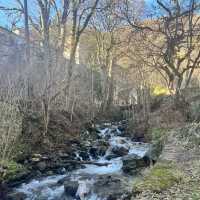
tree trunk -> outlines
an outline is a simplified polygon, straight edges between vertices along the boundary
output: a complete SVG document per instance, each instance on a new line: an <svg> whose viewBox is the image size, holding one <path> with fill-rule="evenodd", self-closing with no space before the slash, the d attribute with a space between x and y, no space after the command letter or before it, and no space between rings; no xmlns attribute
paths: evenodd
<svg viewBox="0 0 200 200"><path fill-rule="evenodd" d="M108 96L106 104L106 108L108 111L113 103L114 88L113 82L113 78L112 76L109 80L108 92Z"/></svg>
<svg viewBox="0 0 200 200"><path fill-rule="evenodd" d="M26 47L26 63L27 65L30 61L30 37L29 26L28 13L28 9L27 0L24 0L24 15L25 31Z"/></svg>
<svg viewBox="0 0 200 200"><path fill-rule="evenodd" d="M73 67L76 63L76 52L78 44L78 41L72 41L72 48L70 54L70 58L68 66L67 75L67 81L65 90L66 106L66 110L69 110L70 104L70 94L71 80L73 73Z"/></svg>

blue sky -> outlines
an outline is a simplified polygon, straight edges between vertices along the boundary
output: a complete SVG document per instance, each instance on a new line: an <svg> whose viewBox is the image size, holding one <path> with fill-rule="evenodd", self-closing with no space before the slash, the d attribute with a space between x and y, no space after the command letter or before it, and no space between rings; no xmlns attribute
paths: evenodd
<svg viewBox="0 0 200 200"><path fill-rule="evenodd" d="M4 27L8 26L8 29L10 25L13 20L15 20L17 19L10 16L9 19L1 10L0 13L0 26L4 26ZM13 0L0 0L0 6L11 7L9 8L13 7L16 7L16 2ZM34 0L28 0L29 8L29 12L35 12L36 9L36 5ZM145 1L147 5L151 5L153 1L156 1L154 0L145 0Z"/></svg>
<svg viewBox="0 0 200 200"><path fill-rule="evenodd" d="M6 14L3 13L5 12L0 11L0 26L7 26L8 24L8 28L9 27L12 21L16 19L15 18L11 16L9 17L8 18ZM16 0L0 0L0 6L8 7L9 8L18 7L16 2L14 1ZM37 10L36 7L35 1L33 0L28 0L29 10L29 11L33 13L34 10Z"/></svg>

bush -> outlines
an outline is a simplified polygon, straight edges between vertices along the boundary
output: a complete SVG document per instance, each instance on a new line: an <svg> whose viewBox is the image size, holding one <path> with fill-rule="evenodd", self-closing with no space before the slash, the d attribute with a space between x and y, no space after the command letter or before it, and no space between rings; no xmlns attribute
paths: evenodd
<svg viewBox="0 0 200 200"><path fill-rule="evenodd" d="M152 150L151 155L152 159L156 161L159 157L162 151L164 144L165 141L167 137L169 130L165 128L153 128L149 131L151 131L151 136Z"/></svg>
<svg viewBox="0 0 200 200"><path fill-rule="evenodd" d="M23 166L22 165L17 163L13 161L1 161L0 164L0 168L5 170L0 175L0 180L12 181L13 180L17 178L19 174L23 173L27 173L27 169Z"/></svg>
<svg viewBox="0 0 200 200"><path fill-rule="evenodd" d="M183 145L186 148L190 149L193 148L198 148L199 150L200 144L200 123L194 123L190 124L180 129L179 128L179 133L177 134L178 140L182 146Z"/></svg>
<svg viewBox="0 0 200 200"><path fill-rule="evenodd" d="M200 102L193 102L190 104L190 108L191 116L192 120L194 120L198 122L200 122Z"/></svg>
<svg viewBox="0 0 200 200"><path fill-rule="evenodd" d="M0 148L0 161L2 160L4 160L2 161L11 159L14 153L15 153L15 149L14 149L18 138L22 132L22 116L16 105L8 103L2 102L0 102Z"/></svg>

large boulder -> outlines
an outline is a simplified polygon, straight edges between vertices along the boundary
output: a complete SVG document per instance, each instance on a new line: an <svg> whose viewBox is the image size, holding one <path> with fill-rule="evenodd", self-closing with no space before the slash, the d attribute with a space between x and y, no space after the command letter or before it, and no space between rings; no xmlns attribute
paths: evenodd
<svg viewBox="0 0 200 200"><path fill-rule="evenodd" d="M98 176L94 184L94 188L93 190L96 195L101 199L110 200L127 200L129 199L132 187L127 178L123 177L119 175L102 175Z"/></svg>
<svg viewBox="0 0 200 200"><path fill-rule="evenodd" d="M136 174L136 173L145 167L149 166L150 164L150 160L147 156L141 157L140 157L136 155L128 155L123 158L123 166L122 168L123 172L128 173L126 174L132 175Z"/></svg>

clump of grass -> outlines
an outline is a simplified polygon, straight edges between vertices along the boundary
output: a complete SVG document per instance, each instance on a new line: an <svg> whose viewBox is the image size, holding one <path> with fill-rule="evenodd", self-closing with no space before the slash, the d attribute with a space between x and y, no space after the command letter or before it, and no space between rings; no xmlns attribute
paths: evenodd
<svg viewBox="0 0 200 200"><path fill-rule="evenodd" d="M0 162L0 166L3 170L4 168L4 172L0 174L0 180L9 181L10 181L18 177L19 174L24 173L24 174L28 172L28 171L24 166L13 161L2 161Z"/></svg>
<svg viewBox="0 0 200 200"><path fill-rule="evenodd" d="M200 198L200 192L198 191L193 191L192 196L192 200L199 200Z"/></svg>
<svg viewBox="0 0 200 200"><path fill-rule="evenodd" d="M166 134L169 130L165 128L152 128L151 131L152 137L152 141L154 141L163 140L166 136Z"/></svg>
<svg viewBox="0 0 200 200"><path fill-rule="evenodd" d="M166 140L169 130L164 128L153 128L151 129L152 141L151 139L152 147L152 155L151 155L154 160L157 160L159 157L162 151L164 144L165 140Z"/></svg>
<svg viewBox="0 0 200 200"><path fill-rule="evenodd" d="M183 143L183 146L189 149L194 148L199 148L200 146L200 123L192 123L185 127L180 129L178 136L178 137L180 141L182 145Z"/></svg>
<svg viewBox="0 0 200 200"><path fill-rule="evenodd" d="M165 162L161 163L158 163L146 174L142 180L137 180L134 184L133 192L139 193L145 191L160 192L169 188L175 184L178 183L183 180L184 176L183 172L179 170L175 164L170 162Z"/></svg>

